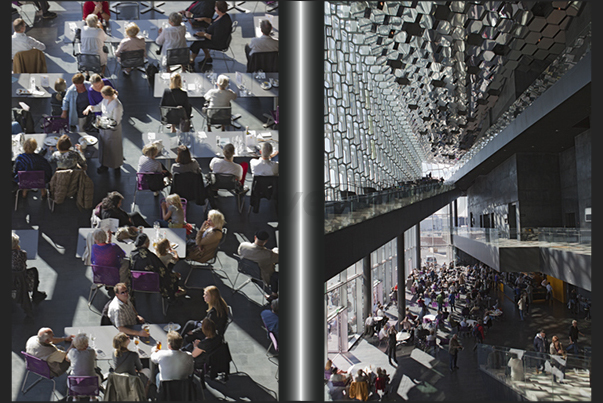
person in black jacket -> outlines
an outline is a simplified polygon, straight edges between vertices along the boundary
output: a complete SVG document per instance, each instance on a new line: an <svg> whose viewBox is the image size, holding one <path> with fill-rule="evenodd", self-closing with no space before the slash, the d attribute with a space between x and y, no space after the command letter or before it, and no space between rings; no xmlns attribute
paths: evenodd
<svg viewBox="0 0 603 403"><path fill-rule="evenodd" d="M202 20L209 23L207 29L196 32L194 35L205 39L202 41L194 41L190 47L191 53L191 65L194 65L194 61L202 48L205 56L202 64L212 64L212 59L210 56L210 49L225 49L231 34L232 24L232 20L229 14L227 14L228 6L226 1L215 1L215 10L217 17L213 19L209 18L202 18Z"/></svg>
<svg viewBox="0 0 603 403"><path fill-rule="evenodd" d="M548 348L549 344L546 339L544 331L540 331L534 338L534 348L536 352L537 358L538 356L537 362L537 366L536 371L537 375L540 369L541 369L544 375L545 371L545 356L548 352L547 348Z"/></svg>
<svg viewBox="0 0 603 403"><path fill-rule="evenodd" d="M228 319L228 307L221 295L218 288L214 286L208 286L204 288L204 301L208 304L208 308L206 317L200 321L190 320L185 324L181 330L181 334L185 342L192 343L197 339L202 340L206 337L202 330L202 325L206 318L213 321L216 326L216 330L219 336L223 337Z"/></svg>
<svg viewBox="0 0 603 403"><path fill-rule="evenodd" d="M178 12L184 16L193 27L198 28L206 28L209 24L207 19L211 20L214 14L215 1L194 1L184 10Z"/></svg>
<svg viewBox="0 0 603 403"><path fill-rule="evenodd" d="M204 364L208 362L209 355L219 347L222 342L222 336L217 334L215 323L210 319L206 318L202 323L201 330L205 337L204 339L196 339L193 343L194 348L193 349L192 354L195 364L195 368L203 368Z"/></svg>
<svg viewBox="0 0 603 403"><path fill-rule="evenodd" d="M176 125L180 125L182 119L189 120L191 115L192 109L189 101L187 92L182 89L182 79L180 74L176 74L171 77L169 88L166 88L162 96L160 105L163 106L180 107L184 109L184 113L183 114L178 111L170 111L167 116L168 122L171 126L171 131L176 133ZM203 99L202 104L205 103Z"/></svg>
<svg viewBox="0 0 603 403"><path fill-rule="evenodd" d="M100 202L100 213L99 217L102 219L111 218L115 218L119 220L118 227L127 227L132 226L136 227L140 226L147 227L151 227L142 216L137 212L129 214L121 208L124 197L118 191L113 191L108 193L106 197Z"/></svg>

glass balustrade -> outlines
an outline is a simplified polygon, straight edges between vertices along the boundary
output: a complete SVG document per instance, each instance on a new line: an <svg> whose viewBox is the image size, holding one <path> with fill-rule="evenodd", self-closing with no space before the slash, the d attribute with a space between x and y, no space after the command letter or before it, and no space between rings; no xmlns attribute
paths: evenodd
<svg viewBox="0 0 603 403"><path fill-rule="evenodd" d="M579 355L569 354L563 356L547 354L500 346L493 346L485 344L477 344L477 360L480 369L508 387L527 400L582 400L586 401L591 400L591 387L590 383L591 367L590 349ZM536 371L538 367L542 368L544 364L544 373Z"/></svg>

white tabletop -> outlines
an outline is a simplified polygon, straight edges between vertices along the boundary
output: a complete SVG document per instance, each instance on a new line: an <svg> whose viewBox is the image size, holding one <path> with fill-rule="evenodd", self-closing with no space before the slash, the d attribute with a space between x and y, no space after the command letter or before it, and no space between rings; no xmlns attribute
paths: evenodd
<svg viewBox="0 0 603 403"><path fill-rule="evenodd" d="M259 37L263 35L260 29L260 24L262 20L269 20L272 26L272 30L271 35L277 40L279 36L279 17L274 15L268 14L263 15L265 16L253 16L254 21L255 37Z"/></svg>
<svg viewBox="0 0 603 403"><path fill-rule="evenodd" d="M12 81L11 92L13 98L50 98L51 94L55 93L54 86L55 81L59 78L63 78L69 88L71 84L71 80L75 73L21 73L19 74L12 74ZM18 94L17 91L30 90L30 80L32 77L35 81L35 93L24 93Z"/></svg>
<svg viewBox="0 0 603 403"><path fill-rule="evenodd" d="M47 137L60 137L60 134L56 133L30 133L28 134L24 134L24 141L30 138L36 139L37 144L36 153L40 152L44 148L48 147L43 143ZM93 145L87 145L83 152L84 156L87 158L95 158L99 155L98 142ZM85 132L70 132L65 134L69 136L72 143L72 149L77 144L79 144L80 138L84 136L88 136L97 137L95 136L89 135ZM12 160L14 161L19 154L24 152L21 144L12 144ZM56 144L52 151L56 151Z"/></svg>
<svg viewBox="0 0 603 403"><path fill-rule="evenodd" d="M117 44L123 40L125 36L125 27L128 23L133 22L137 24L140 30L138 37L144 37L146 43L155 42L159 34L158 33L159 28L167 26L168 22L167 18L161 19L143 19L128 21L130 20L120 20L110 19L110 33L108 36L108 42ZM64 42L73 42L76 28L81 28L85 25L83 20L77 21L65 21L64 26ZM186 28L186 40L190 42L205 40L193 34L199 30L192 27L191 24L183 23Z"/></svg>
<svg viewBox="0 0 603 403"><path fill-rule="evenodd" d="M165 232L166 237L173 243L177 245L175 249L179 258L184 258L186 255L186 228L160 228L161 233ZM97 229L95 228L78 228L78 238L76 252L76 257L81 258L85 251L86 247L87 235ZM135 249L133 240L128 243L114 240L116 239L112 235L112 242L113 242L123 249L127 256L129 256L130 252ZM154 251L152 243L155 238L155 230L152 228L144 228L143 232L149 236L151 243L150 250Z"/></svg>
<svg viewBox="0 0 603 403"><path fill-rule="evenodd" d="M423 318L424 320L425 322L426 320L432 322L436 320L436 315L430 314L426 315L425 314Z"/></svg>
<svg viewBox="0 0 603 403"><path fill-rule="evenodd" d="M65 335L76 335L80 332L87 334L89 338L92 334L95 338L93 347L97 353L97 360L112 360L113 347L112 345L113 339L119 332L117 328L111 325L104 326L73 326L64 328ZM150 330L149 337L140 338L140 342L138 346L139 354L141 358L149 358L152 352L151 349L156 345L159 340L162 344L162 349L167 349L167 333L165 329L166 324L148 324ZM131 336L131 341L128 346L128 350L137 351L133 338ZM140 330L142 325L131 326L132 329ZM92 347L91 341L90 346Z"/></svg>
<svg viewBox="0 0 603 403"><path fill-rule="evenodd" d="M177 157L176 150L179 144L183 144L187 145L193 158L207 158L222 157L221 147L230 142L236 145L236 138L238 137L243 141L243 131L213 131L209 132L201 131L196 132L180 133L179 134L171 133L154 132L142 133L142 140L145 145L155 141L161 141L163 148L161 153L156 158L158 159L173 160ZM269 141L273 146L274 151L278 151L278 131L270 130L262 130L256 131L250 130L250 134L255 134L257 139L257 146L263 141ZM250 158L259 156L255 148L240 149L240 147L235 147L235 157ZM220 148L217 144L218 136L220 140Z"/></svg>
<svg viewBox="0 0 603 403"><path fill-rule="evenodd" d="M256 78L254 73L232 72L234 73L219 73L227 76L230 82L228 88L233 90L237 95L237 97L247 98L252 97L262 97L277 98L279 95L279 86L266 89L261 88L262 83L266 82L270 83L270 79L279 81L279 73L264 73L266 77L262 79ZM217 86L212 83L208 73L180 73L183 83L183 89L187 91L189 97L202 97L211 89ZM166 88L169 88L171 74L166 72L160 72L155 75L154 84L154 97L161 98ZM244 95L241 91L241 85L244 85ZM216 72L214 79L219 75Z"/></svg>
<svg viewBox="0 0 603 403"><path fill-rule="evenodd" d="M26 252L28 260L32 260L37 258L37 254L39 233L37 228L35 229L23 229L13 230L11 231L19 236L19 242L20 248Z"/></svg>

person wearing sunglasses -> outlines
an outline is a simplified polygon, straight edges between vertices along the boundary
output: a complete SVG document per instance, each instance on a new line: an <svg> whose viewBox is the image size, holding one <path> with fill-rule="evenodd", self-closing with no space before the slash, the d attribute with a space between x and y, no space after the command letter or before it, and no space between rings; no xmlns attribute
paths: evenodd
<svg viewBox="0 0 603 403"><path fill-rule="evenodd" d="M114 286L115 296L108 307L108 315L112 323L119 331L132 336L147 337L148 335L145 330L140 330L138 331L130 328L130 327L140 323L145 323L144 318L139 315L129 299L129 294L127 286L125 283L119 283Z"/></svg>

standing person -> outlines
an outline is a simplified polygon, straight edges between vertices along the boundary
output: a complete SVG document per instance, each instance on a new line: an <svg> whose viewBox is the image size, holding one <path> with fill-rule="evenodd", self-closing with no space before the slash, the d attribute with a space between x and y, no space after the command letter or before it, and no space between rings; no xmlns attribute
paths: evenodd
<svg viewBox="0 0 603 403"><path fill-rule="evenodd" d="M523 322L524 318L524 311L526 307L526 302L527 298L524 292L522 294L517 304L519 312L520 318Z"/></svg>
<svg viewBox="0 0 603 403"><path fill-rule="evenodd" d="M390 326L388 330L387 329L388 343L387 350L388 354L388 358L389 364L393 366L392 362L392 358L397 365L398 363L396 356L396 350L397 338L396 340L397 331L394 326Z"/></svg>
<svg viewBox="0 0 603 403"><path fill-rule="evenodd" d="M61 118L68 119L70 127L72 128L77 125L76 131L87 131L89 118L83 112L90 104L88 96L88 91L91 86L91 82L87 81L82 73L78 72L72 76L72 85L68 87L62 101L62 109Z"/></svg>
<svg viewBox="0 0 603 403"><path fill-rule="evenodd" d="M455 305L456 299L455 292L451 291L449 295L449 296L448 300L451 308L451 312L454 312L455 310ZM451 288L453 287L452 285Z"/></svg>
<svg viewBox="0 0 603 403"><path fill-rule="evenodd" d="M118 174L123 163L123 153L122 130L121 122L123 115L123 106L117 97L119 93L110 86L107 85L102 88L101 92L103 99L99 105L94 106L89 105L84 112L85 116L91 111L101 111L103 117L112 118L115 122L115 126L103 129L99 129L99 161L100 165L96 173L105 173L109 168L113 168Z"/></svg>
<svg viewBox="0 0 603 403"><path fill-rule="evenodd" d="M553 300L553 289L551 284L549 283L551 282L547 282L546 289L546 300L548 300L549 304L552 304Z"/></svg>
<svg viewBox="0 0 603 403"><path fill-rule="evenodd" d="M565 375L566 363L565 359L566 359L567 354L562 345L558 337L559 336L554 335L550 344L549 351L550 356L551 354L551 364L553 375L553 381L557 383L557 378L554 369L558 369L562 373L562 377L559 383L563 383L562 380Z"/></svg>
<svg viewBox="0 0 603 403"><path fill-rule="evenodd" d="M374 319L372 314L369 314L369 315L365 321L365 329L364 334L367 336L372 337L375 331L374 325L375 323Z"/></svg>
<svg viewBox="0 0 603 403"><path fill-rule="evenodd" d="M580 331L577 324L577 320L573 320L571 326L569 330L569 339L570 343L567 348L567 352L571 352L574 354L579 354L578 341L579 334L580 335L585 336Z"/></svg>
<svg viewBox="0 0 603 403"><path fill-rule="evenodd" d="M538 374L541 368L543 374L545 374L545 361L544 357L547 352L548 342L546 339L544 331L541 331L535 335L534 342L533 342L536 353L537 358L536 369L536 374Z"/></svg>
<svg viewBox="0 0 603 403"><path fill-rule="evenodd" d="M458 352L463 349L463 347L458 340L457 334L453 334L450 340L449 345L449 353L450 361L449 368L451 373L455 369L460 369L457 365Z"/></svg>
<svg viewBox="0 0 603 403"><path fill-rule="evenodd" d="M115 88L109 79L101 77L100 74L95 73L90 76L90 87L88 90L88 97L89 105L95 106L103 101L103 97L101 91L103 87L107 85L111 87ZM103 114L99 111L94 113L96 116L100 116Z"/></svg>

